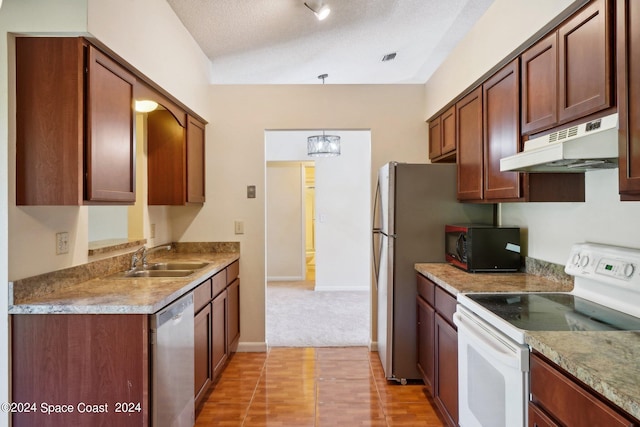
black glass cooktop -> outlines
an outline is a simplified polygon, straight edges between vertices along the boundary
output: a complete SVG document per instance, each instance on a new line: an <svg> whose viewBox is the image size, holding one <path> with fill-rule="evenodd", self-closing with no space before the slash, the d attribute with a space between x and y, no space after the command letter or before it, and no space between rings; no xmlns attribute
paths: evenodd
<svg viewBox="0 0 640 427"><path fill-rule="evenodd" d="M640 319L570 294L556 293L528 293L526 294L466 294L469 298L520 329L534 331L590 331L623 330L640 330Z"/></svg>

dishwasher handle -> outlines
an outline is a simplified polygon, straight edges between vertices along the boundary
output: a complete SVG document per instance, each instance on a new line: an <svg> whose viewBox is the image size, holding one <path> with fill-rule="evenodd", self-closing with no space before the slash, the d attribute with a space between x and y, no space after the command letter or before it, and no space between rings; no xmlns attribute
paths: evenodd
<svg viewBox="0 0 640 427"><path fill-rule="evenodd" d="M185 310L191 305L193 305L193 294L189 292L189 294L171 304L159 312L154 315L154 321L155 325L154 329L156 329L169 322L169 321L173 321L178 322L182 316Z"/></svg>

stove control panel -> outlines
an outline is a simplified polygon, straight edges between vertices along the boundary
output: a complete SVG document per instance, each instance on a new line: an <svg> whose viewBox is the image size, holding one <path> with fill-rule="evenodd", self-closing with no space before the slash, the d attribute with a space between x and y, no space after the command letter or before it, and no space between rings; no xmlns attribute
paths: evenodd
<svg viewBox="0 0 640 427"><path fill-rule="evenodd" d="M577 244L572 247L571 254L565 268L565 273L578 277L586 277L599 278L596 280L605 280L605 278L609 278L615 281L629 281L631 280L640 281L640 276L637 274L640 267L640 250L588 243L584 244Z"/></svg>

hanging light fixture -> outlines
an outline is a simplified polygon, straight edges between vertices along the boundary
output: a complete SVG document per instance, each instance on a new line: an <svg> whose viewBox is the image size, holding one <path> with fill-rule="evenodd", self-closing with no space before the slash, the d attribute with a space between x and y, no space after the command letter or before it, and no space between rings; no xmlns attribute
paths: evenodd
<svg viewBox="0 0 640 427"><path fill-rule="evenodd" d="M308 156L315 157L333 157L341 154L340 147L340 136L336 135L326 135L324 129L321 135L308 136L307 141ZM318 79L322 79L323 85L325 80L328 76L328 74L323 74L318 76Z"/></svg>
<svg viewBox="0 0 640 427"><path fill-rule="evenodd" d="M314 7L310 6L309 4L305 2L304 5L314 13L317 19L321 21L328 17L331 11L330 7L326 4L324 4L320 3L318 6Z"/></svg>

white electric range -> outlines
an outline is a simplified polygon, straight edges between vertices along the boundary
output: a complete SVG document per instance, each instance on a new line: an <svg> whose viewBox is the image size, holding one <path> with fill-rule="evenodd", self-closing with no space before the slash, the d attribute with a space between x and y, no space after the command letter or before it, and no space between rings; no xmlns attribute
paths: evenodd
<svg viewBox="0 0 640 427"><path fill-rule="evenodd" d="M529 349L525 341L526 331L579 331L640 330L640 250L589 243L582 243L572 247L565 269L566 273L574 276L574 289L567 293L487 293L459 294L457 311L453 319L458 328L459 374L459 426L464 427L514 427L527 425L527 404L529 392L528 374L529 370Z"/></svg>

